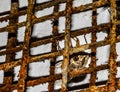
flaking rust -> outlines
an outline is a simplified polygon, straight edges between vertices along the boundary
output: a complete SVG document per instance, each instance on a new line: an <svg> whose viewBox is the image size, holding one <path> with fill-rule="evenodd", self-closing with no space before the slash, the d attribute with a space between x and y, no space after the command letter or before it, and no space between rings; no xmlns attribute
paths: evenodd
<svg viewBox="0 0 120 92"><path fill-rule="evenodd" d="M116 49L116 23L117 19L116 12L117 14L116 9L116 1L114 0L110 0L111 15L110 17L111 21L110 34L110 40L109 38L110 42L110 49L109 64L109 72L108 87L108 91L111 92L115 92L117 90L116 87L116 80L115 82L117 71L116 60L117 56Z"/></svg>
<svg viewBox="0 0 120 92"><path fill-rule="evenodd" d="M63 55L64 58L62 62L62 81L61 88L61 92L67 92L68 91L67 87L68 79L68 71L69 67L68 69L69 64L69 60L70 60L69 56L70 52L70 37L71 23L71 14L72 0L67 0L66 3L66 14L65 19L66 17L65 27L66 27L64 39L65 39L64 46L65 44L65 49Z"/></svg>
<svg viewBox="0 0 120 92"><path fill-rule="evenodd" d="M118 89L120 89L120 79L116 77L117 71L117 67L120 67L120 62L116 62L116 56L117 58L116 49L116 42L120 42L120 38L116 30L120 30L116 27L118 27L120 23L117 19L119 19L119 13L118 4L117 5L115 0L93 0L93 2L88 4L82 5L75 7L72 6L74 0L53 0L38 4L34 1L36 0L28 0L28 6L22 7L24 8L19 7L19 3L18 0L11 0L11 10L6 12L0 13L1 16L0 19L1 22L5 21L9 21L9 25L8 25L4 27L0 28L0 32L8 32L8 36L7 45L2 47L0 47L0 56L5 55L6 55L6 57L5 62L1 63L0 64L0 70L4 70L4 79L2 84L0 84L0 92L11 92L16 89L19 92L25 92L27 88L27 87L34 86L45 83L48 83L48 92L61 92L66 92L70 91L79 90L78 92L114 92ZM97 63L97 60L96 55L91 57L91 62L89 66L90 67L81 67L85 63L79 63L82 64L81 66L78 65L77 69L72 68L72 72L70 69L71 61L71 56L76 55L74 59L78 62L74 64L79 64L77 57L78 58L84 59L80 61L83 61L85 58L81 58L79 54L78 56L77 54L86 50L91 49L91 52L97 53L97 48L103 46L107 46L105 45L110 45L110 51L109 60L107 64L105 64L97 66L96 61ZM34 77L28 75L29 68L29 64L35 62L33 63L44 60L49 58L50 68L50 74L45 77L46 76L36 77L32 78ZM75 14L84 12L88 11L92 11L92 25L93 26L75 30L71 30L72 26L74 20L72 20L72 15ZM33 29L34 24L40 23L46 21L48 20L52 20L51 26L52 24L52 35L43 37L44 38L35 38L31 36ZM110 21L109 23L97 24L97 9L101 7L109 7L110 5ZM68 87L68 83L74 78L85 75L88 75L86 74L91 74L88 86L88 88L86 88L83 83L79 88L73 86L72 88ZM45 53L36 55L31 55L30 53L30 49L39 46L46 44L48 44L51 43L51 50L49 53ZM79 36L84 35L85 38L90 32L91 36L91 42L89 43L86 42L84 45L80 45L79 41L82 39L77 39L76 42L77 43L75 47L71 47L71 39L76 38ZM97 84L96 79L97 81L97 72L106 69L108 69L109 73L108 80L104 80L107 81L100 84ZM47 15L40 17L36 17L35 12L39 12L41 10L52 7L53 6L54 6L52 14ZM63 56L63 60L62 60L58 62L62 62L62 73L58 74L55 74L55 70L57 58L59 56ZM17 39L18 34L17 32L19 27L24 27L25 25L25 32L24 41L22 42L18 42ZM109 31L108 38L100 41L97 41L97 36L95 35L99 32L106 32L106 30ZM65 28L63 33L59 33L59 18L61 18L62 17L66 18L65 19ZM14 76L15 77L13 69L17 66L20 66L19 77L18 81L13 81ZM54 87L57 80L62 80L61 88L57 90L56 91ZM19 59L15 59L15 53L19 51L23 51L22 56L23 57ZM27 15L27 17L26 21L20 22L18 22L18 17L22 16L23 15ZM65 10L59 11L59 5L63 3L66 3L66 8ZM64 41L64 47L65 48L61 49L58 43L61 41ZM89 59L86 56L86 61ZM120 0L116 2L120 3ZM115 10L117 9L118 11Z"/></svg>
<svg viewBox="0 0 120 92"><path fill-rule="evenodd" d="M97 26L97 15L96 17L97 13L97 9L93 4L92 13L92 26L95 27ZM97 72L96 73L95 71L91 73L90 80L90 85L88 86L95 88L96 87L95 84L96 86ZM92 35L91 40L92 43L97 41L97 32L94 31L98 29L97 28L93 28L93 31L91 33L91 37ZM97 60L96 55L92 57L91 56L91 60L90 67L96 67L96 62ZM91 49L91 53L92 52L96 53L96 49L98 48L92 47ZM96 89L94 89L89 92L94 92L92 91ZM93 0L93 2L95 1L97 0ZM95 92L97 92L96 90Z"/></svg>
<svg viewBox="0 0 120 92"><path fill-rule="evenodd" d="M54 13L55 17L56 18L52 19L52 23L53 27L52 34L53 39L52 40L52 47L51 52L56 52L57 51L57 47L60 48L58 42L58 40L53 37L57 35L58 35L58 24L59 26L58 17L59 19L58 15L55 14L59 11L59 7L60 6L56 5L54 7ZM55 65L57 58L58 57L54 57L49 60L51 60L50 63L50 75L52 78L51 79L53 80L49 82L48 89L49 92L53 92L54 91L55 79L54 81L55 77L54 78L55 74ZM56 0L54 0L54 1L55 1ZM52 76L53 76L54 77L52 77Z"/></svg>

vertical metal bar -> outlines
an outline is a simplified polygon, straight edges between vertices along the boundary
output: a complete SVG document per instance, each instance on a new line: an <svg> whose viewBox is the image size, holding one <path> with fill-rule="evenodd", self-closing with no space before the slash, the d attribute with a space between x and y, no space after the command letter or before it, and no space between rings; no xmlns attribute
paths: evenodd
<svg viewBox="0 0 120 92"><path fill-rule="evenodd" d="M116 0L116 4L117 14L117 22L120 21L120 0ZM120 36L120 24L118 24L117 27L116 35L118 39Z"/></svg>
<svg viewBox="0 0 120 92"><path fill-rule="evenodd" d="M27 66L29 59L29 50L30 48L29 47L30 43L29 45L30 41L31 32L32 20L33 10L34 4L34 0L28 0L27 16L27 18L26 22L27 20L26 27L25 34L23 48L23 55L21 67L20 72L20 77L18 83L19 88L18 86L18 92L25 92L26 81L27 75Z"/></svg>
<svg viewBox="0 0 120 92"><path fill-rule="evenodd" d="M96 42L97 37L96 36L96 32L94 32L98 29L94 28L97 26L97 15L96 17L97 13L96 10L97 10L95 6L93 6L92 11L92 23L93 31L91 33L92 37L91 42L92 43ZM96 72L95 71L91 73L90 80L90 86L95 86L96 78ZM91 62L90 67L96 67L96 56L92 56L91 58ZM91 53L92 52L96 53L96 47L92 47L91 49ZM93 0L94 3L96 0Z"/></svg>
<svg viewBox="0 0 120 92"><path fill-rule="evenodd" d="M54 40L54 36L57 36L58 34L58 24L59 26L58 22L59 23L58 19L58 15L55 14L59 11L59 5L55 5L54 8L54 17L56 17L52 20L53 28L52 32L53 36L52 34L53 38L52 44L52 48L51 52L56 52L57 50L57 46L58 44L57 45L58 42L55 38ZM49 59L51 60L50 63L50 76L54 76L55 74L55 65L56 57ZM49 92L53 92L54 90L54 82L56 81L51 81L50 83L49 81L48 90ZM56 0L52 1L54 2Z"/></svg>
<svg viewBox="0 0 120 92"><path fill-rule="evenodd" d="M11 31L12 32L8 33L8 39L6 49L8 49L16 47L17 37L17 25L16 28L11 29ZM4 74L4 83L7 88L6 91L8 89L9 92L12 92L10 85L12 85L13 80L14 76L14 71L15 70L11 69L7 71L5 69ZM18 9L19 5L18 0L11 0L11 8L10 15L13 16L14 16L15 13L18 13ZM15 53L9 53L11 54L6 54L6 63L13 61L14 61L15 57ZM9 21L9 25L11 26L17 23L18 21L18 17L14 18L11 18Z"/></svg>
<svg viewBox="0 0 120 92"><path fill-rule="evenodd" d="M117 72L116 59L117 54L116 51L116 23L117 19L116 12L116 0L110 0L111 15L110 17L111 21L110 19L111 24L110 33L110 40L109 38L110 44L110 50L109 65L109 74L108 79L109 77L108 82L108 92L115 92L116 90L116 80L115 82Z"/></svg>
<svg viewBox="0 0 120 92"><path fill-rule="evenodd" d="M67 0L66 3L66 23L65 38L65 42L64 46L65 44L64 54L63 52L64 59L62 63L62 80L61 91L63 92L67 92L67 88L68 76L68 72L69 58L70 44L70 37L71 23L71 12L72 4L72 0Z"/></svg>

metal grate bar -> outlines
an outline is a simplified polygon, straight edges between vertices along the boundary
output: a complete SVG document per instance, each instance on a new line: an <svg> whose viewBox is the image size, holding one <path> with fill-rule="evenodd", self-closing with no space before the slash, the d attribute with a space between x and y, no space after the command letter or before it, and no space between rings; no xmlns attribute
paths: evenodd
<svg viewBox="0 0 120 92"><path fill-rule="evenodd" d="M28 0L27 16L27 21L26 19L27 23L26 21L26 27L24 40L23 49L23 55L21 65L20 73L20 77L18 83L18 92L25 92L26 84L26 79L28 74L27 73L27 66L29 59L29 53L30 55L29 48L30 43L29 45L30 42L31 30L32 19L33 13L34 4L34 0Z"/></svg>
<svg viewBox="0 0 120 92"><path fill-rule="evenodd" d="M117 68L120 67L120 61L116 62L117 54L116 47L116 43L120 43L119 23L120 25L119 18L119 0L93 0L93 2L85 5L73 6L75 0L55 0L47 1L43 3L39 3L35 0L28 0L28 6L19 7L20 2L17 0L11 0L11 6L10 11L7 11L0 13L0 19L1 23L5 21L9 21L9 24L4 27L0 27L0 33L6 32L8 33L7 42L6 46L0 46L0 56L6 55L5 62L0 63L0 70L4 70L4 77L3 82L0 86L0 92L13 92L13 90L17 90L19 92L26 92L28 87L33 86L39 85L44 83L48 83L48 92L66 92L78 90L78 92L114 92L118 89L120 89L120 79L116 77L117 72ZM92 55L90 65L86 68L75 69L72 71L70 71L69 66L70 57L68 56L90 49L92 52L97 53L97 48L100 47L105 46L110 44L110 51L109 60L107 64L97 66L97 57ZM47 63L50 63L49 74L45 76L39 76L37 77L29 76L29 68L30 63L37 62L42 63L40 61L49 59ZM92 26L73 30L72 29L75 20L72 20L74 14L77 14L86 12L88 11L92 11L92 15L89 17L92 18ZM49 36L45 36L41 38L33 37L34 28L35 24L38 24L42 22L49 21L53 22L50 24L53 32ZM99 15L96 10L102 7L110 7L110 22L108 23L97 24ZM90 73L90 78L89 83L77 85L78 86L68 86L69 82L74 78L79 77L82 75L86 75ZM36 48L38 46L46 45L51 43L51 49L49 52L35 55L31 54L33 52L30 52L32 48ZM102 71L100 70L109 70L108 80L97 82L97 72ZM36 17L36 12L42 11L42 9L50 8L53 7L53 13L40 17ZM78 39L78 36L82 36L87 37L87 34L91 34L91 42L87 44L87 39L85 44L81 45L81 44L78 45L77 41L81 41L81 39ZM17 41L19 28L25 27L25 34L24 39L21 43ZM61 16L65 18L65 30L63 30L63 33L59 33L60 20ZM14 68L20 65L19 77L18 81L14 81ZM108 32L108 37L100 41L96 40L100 37L96 34L100 32ZM55 72L56 64L59 62L63 63L61 69L63 73L56 74ZM56 80L62 80L61 87L58 89L54 89ZM18 18L23 15L27 15L26 21L20 22L19 23ZM22 51L22 57L17 60L15 55L18 51ZM59 6L64 3L66 4L65 9L61 11ZM60 47L58 42L64 41L64 45L62 49ZM73 45L71 39L73 39L76 41L76 46L71 46ZM63 59L59 60L56 59L60 56L63 56ZM40 28L38 31L41 32Z"/></svg>

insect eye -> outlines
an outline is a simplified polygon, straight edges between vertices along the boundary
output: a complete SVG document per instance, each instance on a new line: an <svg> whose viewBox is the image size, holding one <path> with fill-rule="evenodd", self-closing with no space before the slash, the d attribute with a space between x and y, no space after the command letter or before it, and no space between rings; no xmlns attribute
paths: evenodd
<svg viewBox="0 0 120 92"><path fill-rule="evenodd" d="M73 57L74 62L75 61L78 61L79 57L78 59L78 56L77 56Z"/></svg>

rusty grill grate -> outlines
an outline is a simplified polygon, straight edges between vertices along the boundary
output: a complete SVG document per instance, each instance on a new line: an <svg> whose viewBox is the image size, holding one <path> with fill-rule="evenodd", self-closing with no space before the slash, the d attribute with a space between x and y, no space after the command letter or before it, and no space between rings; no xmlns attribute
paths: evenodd
<svg viewBox="0 0 120 92"><path fill-rule="evenodd" d="M25 7L19 7L19 0L11 0L11 4L10 11L8 11L0 13L0 20L2 24L5 21L9 21L9 24L4 27L0 27L0 32L7 32L8 37L7 38L7 43L5 46L1 46L0 49L0 54L1 56L6 55L5 60L5 62L0 63L0 68L4 73L3 83L1 83L0 88L0 92L13 92L13 90L17 90L19 92L23 92L27 90L27 87L33 86L45 83L48 83L48 91L51 92L58 92L61 90L61 92L73 91L74 90L79 90L79 92L114 92L118 89L120 89L120 83L119 78L116 78L117 71L117 67L119 67L120 66L120 62L116 62L117 55L116 50L116 45L120 40L119 34L120 28L120 17L119 19L120 13L120 4L119 6L120 1L118 0L95 0L91 3L74 7L73 6L73 1L75 0L53 0L42 3L38 3L37 4L35 0L28 0L28 5ZM88 68L78 69L79 70L68 71L69 61L70 60L69 56L75 53L86 50L91 49L91 53L92 52L96 53L97 48L103 46L107 46L105 45L110 45L110 51L109 60L107 64L97 66L96 62L97 60L96 56L91 57L91 62ZM46 59L49 59L50 65L50 72L48 76L36 77L29 76L29 64L35 62L41 61ZM73 14L81 13L87 11L92 11L91 24L92 26L76 30L71 30L72 28L72 22L73 22L72 18ZM46 21L48 20L52 21L51 26L52 24L52 33L51 35L39 38L35 37L32 36L35 24L41 23ZM97 24L97 14L98 16L97 9L101 7L110 7L110 22L107 23ZM81 75L85 75L90 73L90 77L89 84L85 84L78 86L68 87L68 83L71 78L74 78ZM81 45L79 44L74 47L71 46L71 39L73 39L79 36L88 34L91 33L91 41L92 42ZM33 55L31 53L31 49L38 46L39 46L51 43L51 51L49 52L45 52L41 54ZM100 82L96 82L97 78L97 72L101 70L106 70L104 69L108 69L109 73L108 80ZM55 73L55 67L57 60L58 55L59 56L63 56L64 57L62 61L62 73L58 74ZM52 14L49 14L44 16L36 17L35 13L47 8L51 8L49 7L53 7L53 11ZM99 32L105 32L103 31L108 31L108 36L103 40L101 41L97 41L97 36L95 35ZM59 29L59 18L64 16L65 20L65 30L63 30L60 34ZM25 26L24 40L20 42L18 40L18 36L19 28L20 28ZM15 74L14 73L14 69L16 66L20 66L19 77L18 81L14 81ZM55 90L54 88L55 82L55 81L61 79L62 81L61 89ZM16 52L20 52L18 51L22 51L22 57L18 59L14 58L16 57ZM26 21L19 22L19 17L25 15L26 17ZM64 3L65 5L66 3L65 10L63 10L59 11L59 6ZM58 44L60 41L64 41L64 47L60 48L59 44ZM77 42L79 40L76 40L76 44Z"/></svg>

